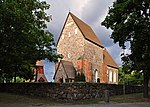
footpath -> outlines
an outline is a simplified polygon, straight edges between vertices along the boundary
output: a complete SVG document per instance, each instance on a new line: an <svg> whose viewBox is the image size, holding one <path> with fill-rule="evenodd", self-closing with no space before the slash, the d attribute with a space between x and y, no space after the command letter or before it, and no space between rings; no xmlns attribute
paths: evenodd
<svg viewBox="0 0 150 107"><path fill-rule="evenodd" d="M59 105L52 105L38 104L20 104L16 103L18 104L13 103L13 104L0 103L0 107L150 107L150 102L144 102L138 103L140 102L136 103L111 103L97 104L82 105L69 105L71 104L67 105L63 105L65 104Z"/></svg>

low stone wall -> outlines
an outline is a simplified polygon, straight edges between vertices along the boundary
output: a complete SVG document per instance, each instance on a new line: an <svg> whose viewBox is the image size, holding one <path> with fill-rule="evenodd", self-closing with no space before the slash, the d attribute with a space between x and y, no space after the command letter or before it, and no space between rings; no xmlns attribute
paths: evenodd
<svg viewBox="0 0 150 107"><path fill-rule="evenodd" d="M88 99L97 98L102 98L103 95L105 90L109 90L111 96L112 95L119 95L123 94L123 87L122 85L106 84L88 83L65 83L61 84L57 83L3 83L5 84L0 84L0 92L4 92L21 94L28 95L44 97L47 97L55 99L72 100ZM142 92L143 87L137 86L126 86L126 93L133 93Z"/></svg>

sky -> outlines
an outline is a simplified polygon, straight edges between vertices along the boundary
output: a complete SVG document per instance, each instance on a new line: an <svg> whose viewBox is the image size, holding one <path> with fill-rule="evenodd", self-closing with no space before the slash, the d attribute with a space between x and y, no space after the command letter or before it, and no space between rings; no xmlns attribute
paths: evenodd
<svg viewBox="0 0 150 107"><path fill-rule="evenodd" d="M108 12L110 6L112 6L112 5L115 0L45 0L49 5L50 3L50 9L45 11L47 14L52 15L52 21L51 21L48 23L47 24L48 28L46 29L49 30L54 36L54 40L56 44L57 41L59 36L66 19L67 15L68 15L69 11L75 15L91 27L103 45L108 51L113 58L120 67L121 65L121 58L120 56L122 52L122 50L119 46L118 43L116 44L113 43L113 40L108 36L110 36L112 31L109 29L107 29L103 26L101 26L101 23L105 18ZM53 80L53 76L55 71L54 64L47 61L44 61L44 66L45 74L49 82L52 82ZM128 50L124 50L127 51L128 53Z"/></svg>

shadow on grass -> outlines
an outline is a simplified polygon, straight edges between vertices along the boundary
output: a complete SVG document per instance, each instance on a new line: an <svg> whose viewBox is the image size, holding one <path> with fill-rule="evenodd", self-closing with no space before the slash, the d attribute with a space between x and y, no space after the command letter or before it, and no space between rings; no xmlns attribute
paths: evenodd
<svg viewBox="0 0 150 107"><path fill-rule="evenodd" d="M118 103L129 103L142 102L150 102L150 97L149 98L143 98L143 93L136 93L132 94L120 95L110 97L110 101ZM149 92L149 97L150 95L150 94Z"/></svg>
<svg viewBox="0 0 150 107"><path fill-rule="evenodd" d="M23 95L19 95L7 93L0 93L0 103L5 103L3 104L8 103L6 104L10 103L13 104L11 103L20 104L26 104L38 106L45 104L52 105L63 105L67 104L67 105L71 104L75 105L76 104L97 104L106 103L102 100L104 99L91 99L75 101L71 101L59 100L55 100L50 98L40 97L31 96ZM143 102L150 102L150 98L143 98L143 94L141 93L137 93L135 94L119 95L115 96L111 96L110 99L110 103L126 103Z"/></svg>

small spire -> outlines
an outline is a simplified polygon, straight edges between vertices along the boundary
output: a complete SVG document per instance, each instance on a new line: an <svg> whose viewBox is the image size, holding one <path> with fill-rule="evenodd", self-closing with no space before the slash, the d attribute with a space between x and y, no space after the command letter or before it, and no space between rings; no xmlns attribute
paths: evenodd
<svg viewBox="0 0 150 107"><path fill-rule="evenodd" d="M69 7L69 11L70 13L70 9Z"/></svg>

